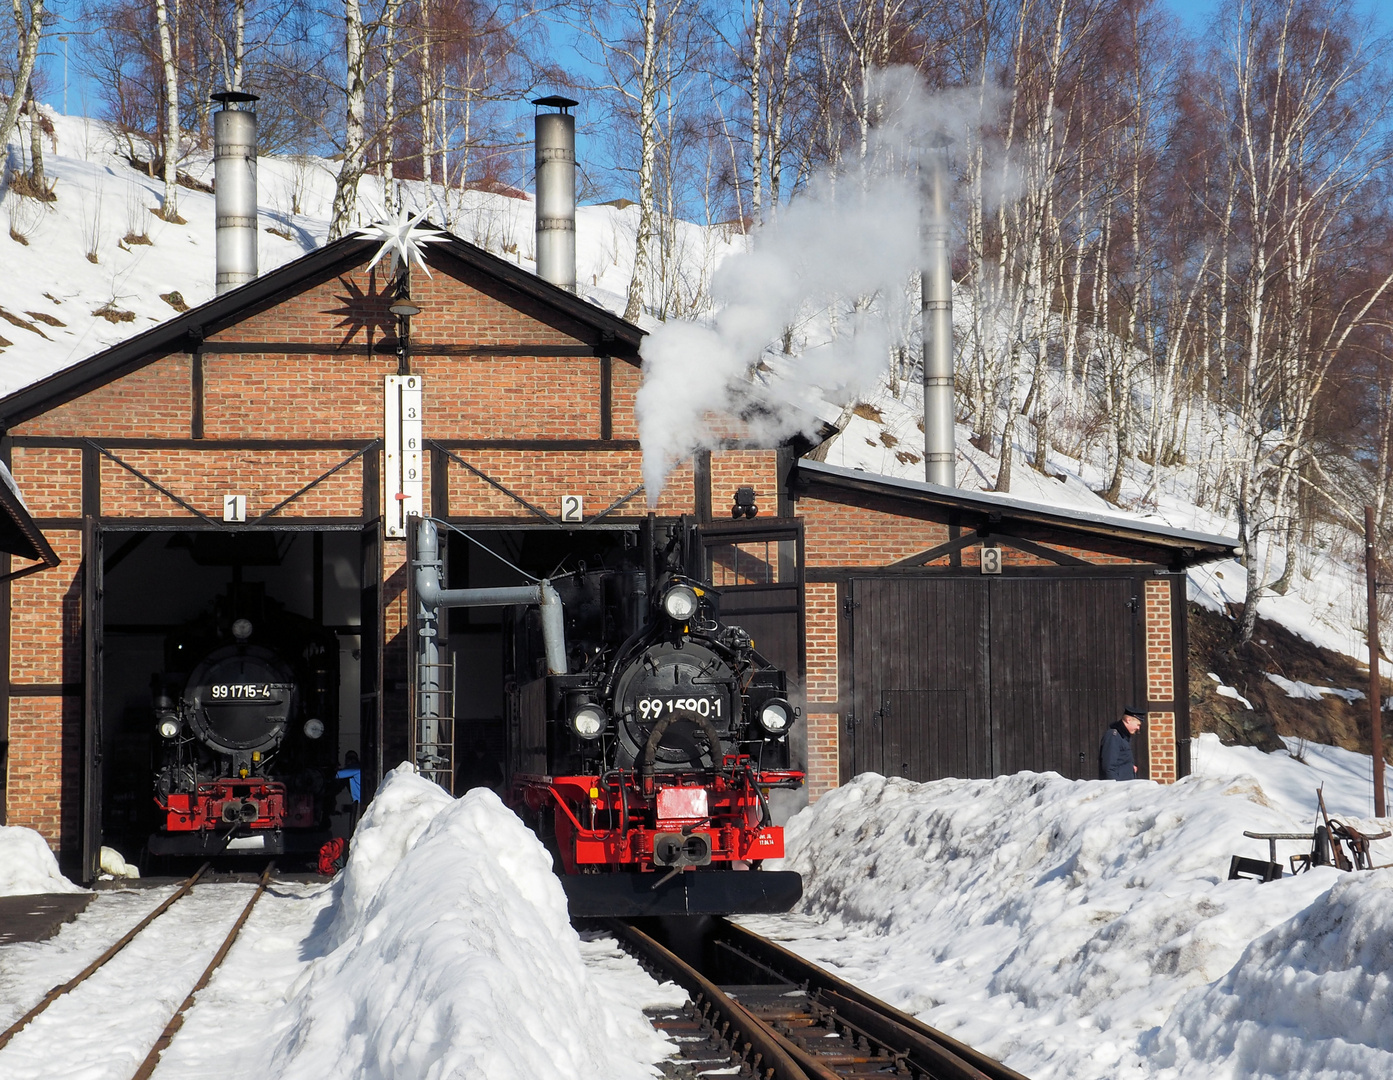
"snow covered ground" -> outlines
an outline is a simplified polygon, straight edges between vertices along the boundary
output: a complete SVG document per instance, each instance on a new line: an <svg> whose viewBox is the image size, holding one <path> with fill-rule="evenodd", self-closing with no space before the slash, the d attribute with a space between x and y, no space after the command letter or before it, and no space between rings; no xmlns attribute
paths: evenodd
<svg viewBox="0 0 1393 1080"><path fill-rule="evenodd" d="M1243 831L1309 831L1320 786L1331 814L1369 831L1369 758L1290 740L1287 754L1224 746L1210 734L1195 740L1194 775L1178 784L1073 782L1048 773L923 784L868 775L826 796L790 823L788 865L805 873L806 897L797 914L744 921L1034 1078L1280 1077L1337 1080L1393 1075L1393 1038L1386 1030L1393 962L1393 870L1346 874L1328 868L1266 884L1225 879L1231 854L1265 857L1266 842L1242 838ZM265 897L155 1074L197 1080L335 1076L363 1080L465 1076L645 1077L672 1047L645 1023L641 1007L679 1003L681 992L655 983L605 936L580 940L566 920L563 895L541 844L487 790L453 800L405 766L390 775L360 825L348 868L332 885L277 886ZM0 1051L0 1075L22 1079L77 1076L92 1080L128 1076L205 963L251 889L248 885L197 888L91 981ZM70 977L171 891L163 888L100 892L86 913L47 943L0 947L0 1027L12 1021L54 984ZM1393 840L1374 842L1375 863L1393 862ZM8 850L43 865L42 855L12 841Z"/></svg>
<svg viewBox="0 0 1393 1080"><path fill-rule="evenodd" d="M1328 868L1266 884L1226 880L1231 855L1266 858L1267 842L1243 838L1243 832L1309 832L1314 824L1316 787L1323 785L1329 813L1371 832L1369 758L1337 749L1289 743L1289 754L1225 746L1208 734L1195 741L1195 775L1175 785L1067 781L1053 774L1023 774L982 781L945 780L925 785L868 774L829 794L790 823L786 867L805 873L806 895L796 915L742 920L927 1022L999 1058L1031 1078L1320 1077L1324 1080L1393 1075L1393 1040L1372 1021L1376 1009L1387 1015L1393 942L1386 915L1393 870L1348 875ZM1373 843L1375 864L1393 862L1393 840ZM1303 849L1297 842L1279 846L1279 859Z"/></svg>
<svg viewBox="0 0 1393 1080"><path fill-rule="evenodd" d="M544 848L492 792L480 789L456 801L405 766L389 775L359 826L349 866L332 884L276 885L265 895L158 1066L155 1080L263 1080L264 1076L368 1080L459 1077L645 1078L673 1046L648 1025L641 1008L686 1000L671 984L659 986L608 938L581 941L568 922L563 894ZM61 999L0 1050L0 1075L7 1080L126 1080L198 977L252 891L250 884L197 886L89 980ZM84 914L48 942L0 947L0 1030L9 1025L51 987L72 977L174 890L164 887L100 892ZM21 860L43 866L42 854L10 842Z"/></svg>

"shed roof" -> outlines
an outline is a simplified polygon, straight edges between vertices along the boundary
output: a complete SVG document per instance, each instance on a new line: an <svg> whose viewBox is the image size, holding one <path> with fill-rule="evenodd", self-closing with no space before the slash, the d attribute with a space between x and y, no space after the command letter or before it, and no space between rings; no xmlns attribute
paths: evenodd
<svg viewBox="0 0 1393 1080"><path fill-rule="evenodd" d="M368 260L378 250L378 241L352 235L330 243L165 322L0 399L0 432L174 353L188 351L211 335ZM425 247L425 262L444 272L483 274L533 302L542 304L589 332L596 351L638 364L638 346L646 331L516 265L446 232L444 241Z"/></svg>
<svg viewBox="0 0 1393 1080"><path fill-rule="evenodd" d="M1238 539L1186 530L1115 515L1048 506L996 493L977 492L859 471L802 458L796 462L790 482L792 494L855 503L890 512L920 516L926 511L956 513L962 525L982 529L1020 529L1044 540L1077 544L1086 537L1134 548L1138 558L1168 562L1174 569L1238 555Z"/></svg>

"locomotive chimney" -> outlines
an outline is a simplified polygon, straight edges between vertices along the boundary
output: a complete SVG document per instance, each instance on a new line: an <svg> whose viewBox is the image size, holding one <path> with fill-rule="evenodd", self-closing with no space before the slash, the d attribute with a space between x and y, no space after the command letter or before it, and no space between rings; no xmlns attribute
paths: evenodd
<svg viewBox="0 0 1393 1080"><path fill-rule="evenodd" d="M579 102L562 96L550 96L534 100L533 105L558 112L538 112L535 117L536 210L535 246L538 277L574 293L576 283L575 196L575 117L568 111Z"/></svg>
<svg viewBox="0 0 1393 1080"><path fill-rule="evenodd" d="M921 303L923 326L923 379L926 481L945 487L955 487L955 425L951 255L947 146L944 142L932 147L927 153L928 177L925 191L927 264L921 276Z"/></svg>
<svg viewBox="0 0 1393 1080"><path fill-rule="evenodd" d="M257 117L250 104L258 100L257 95L236 91L225 91L210 95L221 107L214 115L216 294L221 294L254 279L258 274L257 199Z"/></svg>

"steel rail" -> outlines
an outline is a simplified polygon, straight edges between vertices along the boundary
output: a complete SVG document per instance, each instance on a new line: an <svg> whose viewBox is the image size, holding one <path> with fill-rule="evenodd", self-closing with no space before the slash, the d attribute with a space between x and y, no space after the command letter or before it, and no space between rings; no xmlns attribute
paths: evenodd
<svg viewBox="0 0 1393 1080"><path fill-rule="evenodd" d="M0 1049L58 998L78 986L115 956L138 934L188 892L211 864L206 862L181 884L177 890L77 975L66 982L52 988L41 1001L22 1016L0 1035Z"/></svg>
<svg viewBox="0 0 1393 1080"><path fill-rule="evenodd" d="M720 1039L730 1044L734 1055L748 1061L751 1070L762 1080L837 1080L835 1075L822 1071L809 1072L797 1059L798 1050L752 1015L700 972L648 935L631 924L617 920L606 920L607 925L612 932L687 992Z"/></svg>
<svg viewBox="0 0 1393 1080"><path fill-rule="evenodd" d="M275 866L273 861L265 869L252 896L197 982L180 1005L133 1076L131 1080L148 1080L158 1064L161 1056L183 1025L185 1013L193 1005L196 995L206 987L212 976L227 955L256 904L266 890Z"/></svg>
<svg viewBox="0 0 1393 1080"><path fill-rule="evenodd" d="M645 965L679 984L695 1002L683 1011L719 1044L731 1044L742 1075L766 1080L834 1080L875 1075L909 1076L929 1080L1026 1080L1020 1073L881 1001L775 943L720 918L690 937L688 930L659 920L653 932L661 937L676 933L672 948L630 923L610 919L606 925ZM653 1021L660 1030L689 1027L680 1017Z"/></svg>
<svg viewBox="0 0 1393 1080"><path fill-rule="evenodd" d="M748 953L789 982L805 987L836 1014L885 1045L906 1046L908 1060L933 1076L969 1080L1028 1080L1017 1071L886 1003L776 943L725 919L717 921L716 933Z"/></svg>

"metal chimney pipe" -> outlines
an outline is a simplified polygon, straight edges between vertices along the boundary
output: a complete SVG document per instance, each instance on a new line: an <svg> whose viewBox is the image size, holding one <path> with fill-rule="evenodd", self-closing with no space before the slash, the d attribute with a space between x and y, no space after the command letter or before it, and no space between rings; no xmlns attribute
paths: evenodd
<svg viewBox="0 0 1393 1080"><path fill-rule="evenodd" d="M576 282L575 206L576 196L575 117L567 111L579 103L575 100L559 96L549 96L534 100L533 105L545 108L556 108L558 112L538 112L535 118L536 211L535 242L537 273L542 279L574 293Z"/></svg>
<svg viewBox="0 0 1393 1080"><path fill-rule="evenodd" d="M211 94L211 99L222 106L214 115L214 126L216 291L218 295L252 280L258 275L257 195L257 118L250 106L258 96L233 90Z"/></svg>
<svg viewBox="0 0 1393 1080"><path fill-rule="evenodd" d="M923 340L923 378L926 481L941 486L955 488L955 406L951 258L951 240L947 149L946 144L930 149L927 156L928 174L925 232L927 264L921 276L921 299Z"/></svg>

